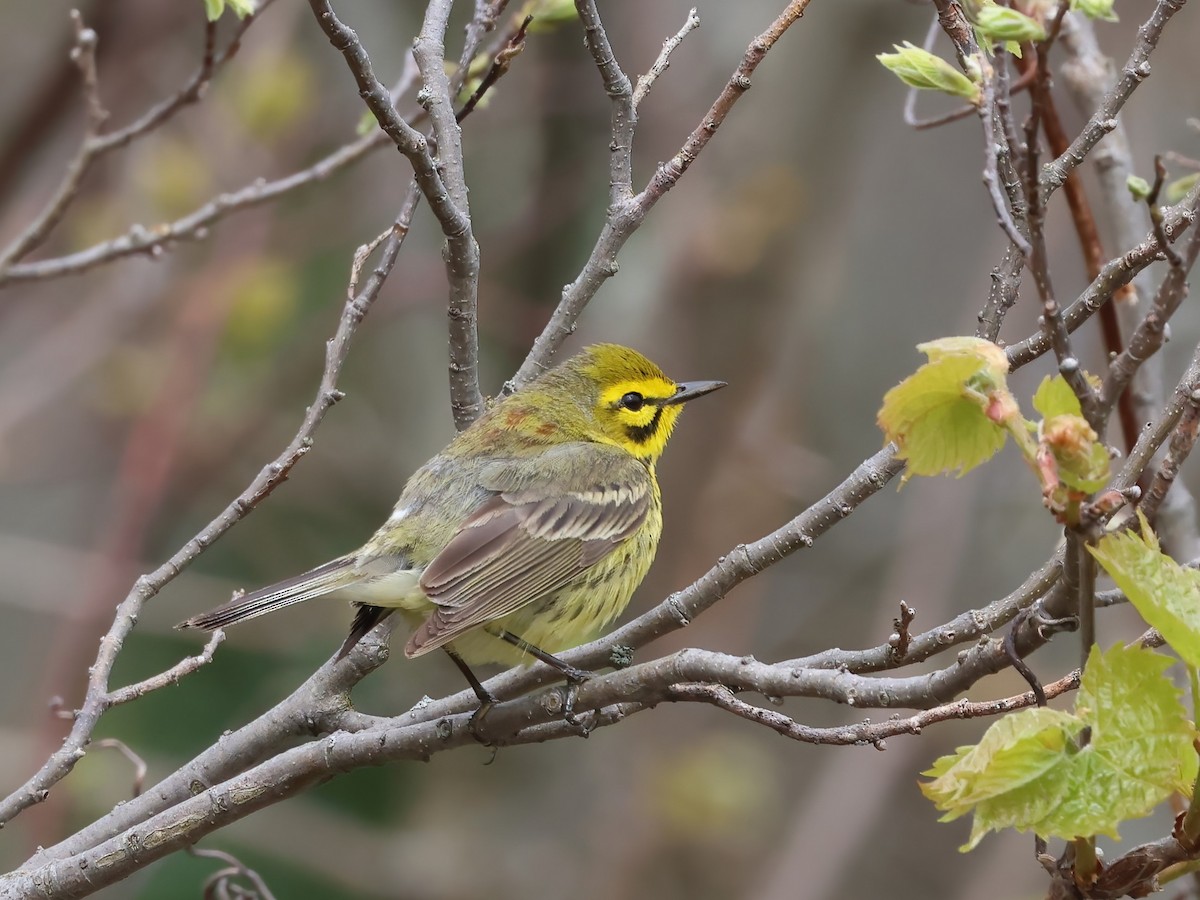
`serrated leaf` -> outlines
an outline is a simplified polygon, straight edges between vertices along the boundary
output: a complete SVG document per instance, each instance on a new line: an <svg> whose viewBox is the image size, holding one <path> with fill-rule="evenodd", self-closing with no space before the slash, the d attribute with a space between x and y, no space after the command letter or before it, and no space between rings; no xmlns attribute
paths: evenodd
<svg viewBox="0 0 1200 900"><path fill-rule="evenodd" d="M1081 404L1074 391L1061 375L1044 377L1033 397L1033 406L1046 420L1058 415L1082 415Z"/></svg>
<svg viewBox="0 0 1200 900"><path fill-rule="evenodd" d="M1073 714L1044 708L1025 710L994 723L977 746L959 748L955 754L940 758L926 774L935 778L920 788L949 819L974 812L973 830L964 850L973 848L989 831L1010 827L1044 836L1070 839L1101 833L1115 836L1120 822L1145 815L1174 792L1189 790L1196 776L1197 758L1192 743L1196 731L1180 702L1178 688L1163 674L1173 660L1143 648L1117 646L1103 654L1093 647ZM1080 749L1077 739L1087 729L1086 745Z"/></svg>
<svg viewBox="0 0 1200 900"><path fill-rule="evenodd" d="M1076 714L1091 730L1090 742L1071 758L1068 790L1047 816L1032 825L1039 835L1067 838L1104 834L1118 838L1117 827L1125 820L1143 817L1173 793L1190 791L1196 776L1197 756L1192 743L1196 733L1180 700L1180 692L1164 673L1174 660L1144 648L1117 645L1102 654L1097 646L1092 648L1076 702Z"/></svg>
<svg viewBox="0 0 1200 900"><path fill-rule="evenodd" d="M988 415L1000 404L1014 403L1003 380L1008 364L1002 350L989 342L971 338L950 338L920 345L918 349L927 354L929 362L887 393L878 415L878 422L885 435L899 446L899 456L909 462L905 479L913 475L934 475L957 471L961 475L990 458L1004 445L1006 429Z"/></svg>
<svg viewBox="0 0 1200 900"><path fill-rule="evenodd" d="M966 99L973 104L980 103L981 93L980 87L941 58L906 41L903 45L894 45L895 53L877 53L877 60L906 84L913 88L936 90Z"/></svg>
<svg viewBox="0 0 1200 900"><path fill-rule="evenodd" d="M205 9L207 18L210 22L215 21L220 18L224 10L225 4L225 0L204 0Z"/></svg>
<svg viewBox="0 0 1200 900"><path fill-rule="evenodd" d="M1185 197L1195 186L1200 179L1200 171L1170 182L1165 188L1165 198L1167 203L1174 204L1182 201Z"/></svg>
<svg viewBox="0 0 1200 900"><path fill-rule="evenodd" d="M1157 539L1141 514L1141 536L1128 532L1105 535L1090 552L1124 593L1145 621L1159 631L1174 650L1190 665L1200 665L1200 573L1182 566L1161 551Z"/></svg>
<svg viewBox="0 0 1200 900"><path fill-rule="evenodd" d="M978 745L958 749L956 754L938 759L927 775L937 775L933 782L921 784L921 789L944 814L943 821L954 819L968 812L975 812L972 834L964 850L972 848L988 831L1006 827L1019 827L1048 815L1066 788L1066 780L1050 777L1053 770L1068 763L1068 748L1085 725L1070 714L1049 708L1032 708L1007 716L992 724Z"/></svg>

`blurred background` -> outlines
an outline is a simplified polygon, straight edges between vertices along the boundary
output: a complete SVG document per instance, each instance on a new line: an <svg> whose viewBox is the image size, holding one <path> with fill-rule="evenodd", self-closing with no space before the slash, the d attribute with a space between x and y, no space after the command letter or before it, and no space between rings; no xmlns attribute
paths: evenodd
<svg viewBox="0 0 1200 900"><path fill-rule="evenodd" d="M724 378L732 387L688 412L662 468L667 528L657 561L627 617L692 581L733 545L765 535L823 495L882 443L873 419L883 392L920 363L916 342L972 330L1003 247L980 177L983 155L977 119L916 133L902 123L903 89L873 55L926 34L932 7L898 0L816 0L763 64L719 135L621 253L620 271L587 309L571 346L613 339L647 352L676 378ZM343 300L352 253L391 223L409 179L407 163L385 147L330 179L220 222L205 239L73 277L7 287L0 303L0 793L30 776L67 730L49 700L78 704L97 642L129 586L207 523L288 442L312 398ZM1026 836L998 835L964 858L965 821L943 826L917 789L918 774L938 755L983 733L986 722L951 723L876 749L805 747L705 706L665 706L579 740L491 752L471 747L418 764L352 773L207 839L256 868L280 898L781 898L1033 896L1044 881ZM149 604L116 669L117 684L155 673L200 648L200 637L172 630L181 618L357 547L388 513L408 474L452 437L445 376L445 281L437 226L422 207L396 268L357 337L340 385L346 392L288 483ZM642 651L643 657L693 645L770 660L885 642L902 599L917 610L919 631L1010 591L1052 552L1057 536L1017 455L1010 451L962 480L926 480L883 492L817 543L741 587L691 627ZM599 232L607 197L608 103L576 22L530 36L526 50L465 130L467 176L482 259L480 334L484 390L493 394L516 367ZM218 192L294 172L353 139L363 111L347 69L301 3L279 0L253 28L201 103L96 168L39 258L185 215ZM336 603L305 606L234 629L211 665L174 687L107 714L97 735L119 737L148 760L150 784L287 694L340 644L350 611ZM81 121L67 2L12 0L0 9L0 241L10 240L47 200L78 140ZM175 90L194 69L204 40L201 1L108 0L80 5L98 35L101 94L116 128ZM701 28L686 40L641 108L635 147L635 186L677 150L782 0L700 1ZM1178 15L1126 117L1140 172L1168 148L1197 156L1193 56L1200 20ZM95 748L49 798L0 832L0 872L108 810L129 793L133 769L116 751ZM617 57L631 76L646 70L694 0L601 4ZM387 715L463 686L446 658L387 664L355 692L359 709ZM419 21L420 5L362 1L334 6L363 37L382 81L395 83ZM216 863L176 854L102 896L140 898L195 897ZM1058 205L1049 220L1059 296L1072 298L1085 283L1073 232ZM1148 1L1118 3L1123 22L1099 27L1101 43L1122 61ZM1197 339L1197 317L1186 307L1175 323L1167 376L1173 385ZM789 700L784 711L814 726L862 719L863 711ZM1073 666L1078 649L1068 636L1033 661L1045 681ZM1100 620L1102 643L1137 633L1129 613L1117 609ZM1028 301L1010 316L1003 336L1016 341L1036 328ZM1024 685L1009 673L979 686L975 698L1018 693ZM1043 362L1013 379L1025 397L1050 369ZM1059 102L1072 134L1084 119L1064 96ZM1082 341L1092 370L1101 364L1091 326Z"/></svg>

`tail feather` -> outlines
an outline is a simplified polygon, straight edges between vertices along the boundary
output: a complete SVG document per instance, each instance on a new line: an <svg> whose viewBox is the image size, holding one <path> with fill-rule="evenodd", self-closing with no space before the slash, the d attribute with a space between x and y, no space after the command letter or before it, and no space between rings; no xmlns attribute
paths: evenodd
<svg viewBox="0 0 1200 900"><path fill-rule="evenodd" d="M367 604L361 604L358 608L349 633L334 659L339 661L346 657L358 643L364 637L380 622L391 614L395 610Z"/></svg>
<svg viewBox="0 0 1200 900"><path fill-rule="evenodd" d="M330 593L351 584L355 579L346 572L354 563L353 557L343 557L331 561L302 574L251 592L236 600L188 619L176 627L212 630L260 616L288 606Z"/></svg>

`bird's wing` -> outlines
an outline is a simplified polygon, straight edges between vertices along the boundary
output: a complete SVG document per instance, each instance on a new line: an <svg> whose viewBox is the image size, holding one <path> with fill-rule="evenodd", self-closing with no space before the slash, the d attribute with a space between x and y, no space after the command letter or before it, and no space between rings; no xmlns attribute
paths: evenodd
<svg viewBox="0 0 1200 900"><path fill-rule="evenodd" d="M497 461L484 469L481 486L497 493L482 504L424 570L420 585L437 608L412 635L405 649L409 657L443 646L474 626L503 617L565 584L604 558L642 525L651 506L653 485L647 467L619 449L596 444L574 443L556 447L535 459Z"/></svg>

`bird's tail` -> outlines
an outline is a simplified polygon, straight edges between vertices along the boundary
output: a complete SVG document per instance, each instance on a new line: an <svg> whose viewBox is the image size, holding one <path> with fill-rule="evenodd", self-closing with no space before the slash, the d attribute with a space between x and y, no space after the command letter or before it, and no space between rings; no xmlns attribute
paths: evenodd
<svg viewBox="0 0 1200 900"><path fill-rule="evenodd" d="M325 595L354 583L357 579L349 570L355 565L352 555L333 560L302 574L251 592L226 604L181 622L177 627L212 630L270 613L290 605Z"/></svg>

